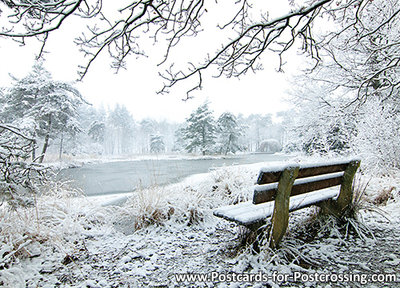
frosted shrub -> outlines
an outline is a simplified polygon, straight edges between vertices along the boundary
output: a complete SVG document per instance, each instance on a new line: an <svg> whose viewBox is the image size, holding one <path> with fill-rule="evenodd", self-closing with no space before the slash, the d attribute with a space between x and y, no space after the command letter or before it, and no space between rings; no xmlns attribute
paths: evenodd
<svg viewBox="0 0 400 288"><path fill-rule="evenodd" d="M352 142L355 151L361 155L366 168L375 173L386 174L393 168L400 168L400 144L399 140L400 132L400 116L397 111L395 106L385 102L377 100L370 100L363 105L360 110L357 126L358 132L355 136Z"/></svg>
<svg viewBox="0 0 400 288"><path fill-rule="evenodd" d="M39 164L29 162L30 157L35 148L35 141L27 135L20 129L11 125L0 123L0 203L6 201L13 206L32 204L32 194L38 192L38 185L43 181L44 177L45 168Z"/></svg>
<svg viewBox="0 0 400 288"><path fill-rule="evenodd" d="M162 224L168 221L172 221L182 223L189 225L203 221L207 217L213 217L211 212L214 208L224 205L246 201L252 194L252 190L250 187L254 184L255 172L251 169L246 169L235 167L226 167L214 171L206 176L206 178L199 179L189 178L182 183L174 184L164 187L152 187L137 191L128 201L124 208L125 217L129 215L134 220L135 230L153 224Z"/></svg>
<svg viewBox="0 0 400 288"><path fill-rule="evenodd" d="M333 153L340 154L346 154L350 149L349 141L355 130L354 119L353 115L342 109L342 101L333 95L327 92L327 88L321 83L315 83L303 77L295 78L296 82L290 92L291 97L290 101L297 107L291 111L286 117L284 124L287 135L284 150L288 152L301 151L309 155L316 154L328 155ZM321 95L326 95L326 97L321 97Z"/></svg>
<svg viewBox="0 0 400 288"><path fill-rule="evenodd" d="M134 220L134 228L139 229L152 224L162 224L169 220L187 224L189 225L197 222L203 219L204 215L204 209L212 203L211 199L207 199L207 195L192 188L193 187L176 184L166 187L152 187L138 191L137 193L128 200L125 211L129 211L128 213Z"/></svg>
<svg viewBox="0 0 400 288"><path fill-rule="evenodd" d="M151 224L155 224L160 223L168 219L169 215L173 213L173 209L168 202L168 196L170 193L161 188L155 187L151 187L147 189L141 189L135 193L135 196L131 197L128 203L128 206L132 211L135 217L135 228L138 229Z"/></svg>
<svg viewBox="0 0 400 288"><path fill-rule="evenodd" d="M252 196L252 190L251 188L254 183L255 175L250 171L242 168L234 167L226 167L219 169L215 170L211 175L214 182L215 183L212 188L214 197L220 198L227 204L234 204L245 201L249 200Z"/></svg>

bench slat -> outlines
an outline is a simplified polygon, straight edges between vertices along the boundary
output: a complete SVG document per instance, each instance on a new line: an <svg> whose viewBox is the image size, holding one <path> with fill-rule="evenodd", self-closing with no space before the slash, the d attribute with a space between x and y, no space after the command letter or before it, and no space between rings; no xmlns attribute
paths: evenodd
<svg viewBox="0 0 400 288"><path fill-rule="evenodd" d="M311 177L301 179L297 179L294 184L291 192L291 196L293 196L319 190L336 186L341 185L343 180L343 176L344 172L334 173L330 174ZM306 181L310 179L312 181Z"/></svg>
<svg viewBox="0 0 400 288"><path fill-rule="evenodd" d="M243 225L251 225L263 221L272 215L274 208L274 201L258 204L254 204L250 201L249 201L238 204L220 207L214 211L214 215L237 223ZM335 189L326 189L305 194L294 196L290 198L289 211L293 211L313 205L329 199L334 199L338 194L340 192Z"/></svg>
<svg viewBox="0 0 400 288"><path fill-rule="evenodd" d="M300 165L299 173L298 174L297 179L302 178L315 176L332 173L340 172L345 171L350 162L349 160L344 160L340 162L325 163L319 164L310 164ZM278 182L282 173L282 172L287 165L286 166L266 168L261 169L256 184L260 185Z"/></svg>
<svg viewBox="0 0 400 288"><path fill-rule="evenodd" d="M213 214L218 217L224 218L224 219L232 221L242 225L250 225L259 222L267 217L271 216L273 212L274 205L273 201L256 205L254 205L251 201L247 201L239 204L226 206L216 209ZM240 206L239 208L235 206Z"/></svg>
<svg viewBox="0 0 400 288"><path fill-rule="evenodd" d="M349 164L350 163L342 163L344 164L332 165L334 166L330 165L316 167L312 167L304 168L300 167L297 179L326 174L340 172L345 171Z"/></svg>
<svg viewBox="0 0 400 288"><path fill-rule="evenodd" d="M297 179L295 180L292 188L291 195L292 196L327 188L336 186L341 185L343 177L344 172L338 172L336 173L331 173L331 174L315 176L301 179ZM265 185L256 185L254 190L253 201L254 204L258 204L274 200L277 190L277 184L267 184Z"/></svg>

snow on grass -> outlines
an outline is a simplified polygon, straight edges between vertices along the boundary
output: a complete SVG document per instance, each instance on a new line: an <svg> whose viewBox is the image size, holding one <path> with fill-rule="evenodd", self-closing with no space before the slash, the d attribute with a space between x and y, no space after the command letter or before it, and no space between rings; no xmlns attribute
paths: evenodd
<svg viewBox="0 0 400 288"><path fill-rule="evenodd" d="M250 165L226 167L204 174L192 176L177 184L138 190L132 194L124 205L102 207L91 197L72 197L67 193L54 195L44 195L36 199L37 207L11 210L3 204L0 211L0 286L11 287L141 287L161 286L200 287L261 287L268 282L271 287L364 287L359 283L327 283L269 280L264 283L229 283L225 281L205 282L190 281L179 284L174 276L178 273L263 273L270 276L275 273L291 275L296 272L308 275L315 273L398 273L400 253L396 248L400 239L400 214L398 194L399 183L395 180L373 178L369 183L367 196L390 186L393 197L387 201L386 206L380 206L387 218L370 211L362 211L360 219L374 235L361 238L354 232L345 232L344 228L330 218L316 221L315 212L312 208L300 210L290 214L289 230L279 250L272 251L263 246L259 254L252 253L250 245L243 245L243 233L237 225L213 216L211 211L220 206L245 201L252 197L254 183L261 167L266 167L266 162ZM398 287L400 283L391 283L391 287Z"/></svg>
<svg viewBox="0 0 400 288"><path fill-rule="evenodd" d="M222 205L247 201L252 195L252 187L254 183L254 179L257 175L258 167L256 169L245 168L241 166L235 167L228 167L217 169L209 173L199 174L189 177L179 183L161 187L155 186L144 189L140 189L131 196L124 207L129 213L134 222L135 228L141 228L153 224L157 224L168 222L184 223L188 225L206 221L212 217L212 210Z"/></svg>
<svg viewBox="0 0 400 288"><path fill-rule="evenodd" d="M35 261L43 258L50 248L58 257L64 258L75 249L75 241L85 235L91 230L91 234L96 233L97 228L101 229L102 233L107 226L104 225L110 213L98 207L90 205L87 201L76 201L71 195L75 195L75 191L66 191L61 195L61 193L44 195L35 198L35 206L31 207L12 209L4 202L0 210L0 286L4 285L7 287L25 287L25 282L27 278L40 271L46 273L46 268L40 267L38 272L26 267L24 261Z"/></svg>

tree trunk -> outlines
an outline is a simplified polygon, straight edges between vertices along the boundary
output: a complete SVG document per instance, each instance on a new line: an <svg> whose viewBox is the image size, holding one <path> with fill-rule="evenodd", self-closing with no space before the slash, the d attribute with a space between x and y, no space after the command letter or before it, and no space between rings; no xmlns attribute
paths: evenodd
<svg viewBox="0 0 400 288"><path fill-rule="evenodd" d="M206 139L205 132L205 128L203 125L202 130L202 155L205 156L206 152L205 150L206 146Z"/></svg>
<svg viewBox="0 0 400 288"><path fill-rule="evenodd" d="M230 149L230 147L232 140L232 133L231 135L230 133L229 138L225 152L225 155L227 155Z"/></svg>
<svg viewBox="0 0 400 288"><path fill-rule="evenodd" d="M34 140L32 150L32 157L31 155L32 159L32 162L35 161L36 157L36 140Z"/></svg>
<svg viewBox="0 0 400 288"><path fill-rule="evenodd" d="M63 132L61 132L60 146L59 153L59 160L61 163L62 158L63 144Z"/></svg>
<svg viewBox="0 0 400 288"><path fill-rule="evenodd" d="M52 120L51 118L51 114L49 115L48 124L48 131L45 137L45 140L43 145L42 152L39 159L39 163L42 163L44 159L45 154L47 150L49 142L51 127Z"/></svg>

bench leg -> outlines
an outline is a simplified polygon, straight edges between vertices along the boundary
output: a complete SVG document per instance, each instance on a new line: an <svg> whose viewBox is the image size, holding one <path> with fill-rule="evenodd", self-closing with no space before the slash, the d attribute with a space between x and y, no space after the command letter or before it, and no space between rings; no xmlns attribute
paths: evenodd
<svg viewBox="0 0 400 288"><path fill-rule="evenodd" d="M279 244L281 240L286 232L288 224L289 214L289 204L291 191L294 181L298 175L299 167L288 167L283 171L279 181L277 192L275 200L274 210L271 221L272 223L272 229L271 229L269 242L271 248L276 248Z"/></svg>
<svg viewBox="0 0 400 288"><path fill-rule="evenodd" d="M350 162L347 168L344 173L343 180L341 186L339 195L336 201L333 200L322 203L321 207L322 209L322 213L327 214L332 214L338 218L342 217L348 206L352 203L353 195L353 182L356 172L360 165L360 160L355 160Z"/></svg>

